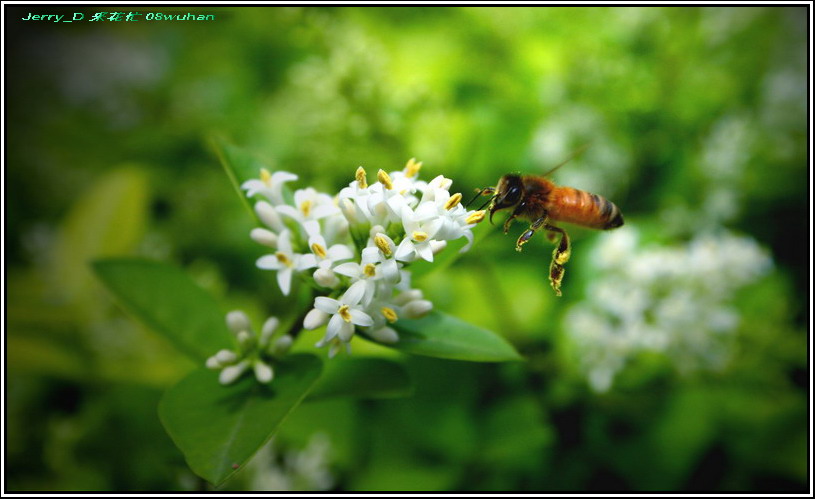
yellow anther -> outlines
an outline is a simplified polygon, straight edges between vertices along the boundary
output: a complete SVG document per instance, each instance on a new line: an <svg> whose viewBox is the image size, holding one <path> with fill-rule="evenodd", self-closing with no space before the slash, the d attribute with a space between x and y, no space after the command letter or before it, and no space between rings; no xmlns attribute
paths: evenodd
<svg viewBox="0 0 815 499"><path fill-rule="evenodd" d="M398 316L394 309L393 309L389 307L382 307L381 312L384 317L391 323L396 322L394 321L398 320Z"/></svg>
<svg viewBox="0 0 815 499"><path fill-rule="evenodd" d="M265 168L261 168L260 173L260 178L263 183L267 185L269 185L271 180L271 176L270 172L266 169Z"/></svg>
<svg viewBox="0 0 815 499"><path fill-rule="evenodd" d="M343 305L338 308L338 313L345 322L351 322L351 316L348 305Z"/></svg>
<svg viewBox="0 0 815 499"><path fill-rule="evenodd" d="M305 200L300 204L300 209L304 216L307 217L309 216L312 205L312 202L309 200Z"/></svg>
<svg viewBox="0 0 815 499"><path fill-rule="evenodd" d="M393 187L392 181L390 177L384 170L380 169L377 175L378 181L383 184L386 190L391 190Z"/></svg>
<svg viewBox="0 0 815 499"><path fill-rule="evenodd" d="M326 249L321 245L317 243L313 243L311 246L311 251L312 249L313 254L322 259L326 258L327 254L326 253Z"/></svg>
<svg viewBox="0 0 815 499"><path fill-rule="evenodd" d="M355 173L355 178L357 182L359 189L364 189L368 187L367 180L367 174L363 167L359 166Z"/></svg>
<svg viewBox="0 0 815 499"><path fill-rule="evenodd" d="M368 263L363 268L363 272L366 277L374 277L376 272L376 268L374 264Z"/></svg>
<svg viewBox="0 0 815 499"><path fill-rule="evenodd" d="M288 267L292 267L293 266L293 262L288 258L288 256L281 252L276 252L275 256L280 263Z"/></svg>
<svg viewBox="0 0 815 499"><path fill-rule="evenodd" d="M391 256L392 252L390 248L390 245L387 239L380 233L374 237L374 241L376 245L382 253L386 256Z"/></svg>
<svg viewBox="0 0 815 499"><path fill-rule="evenodd" d="M422 166L422 162L416 162L416 158L411 158L407 163L405 170L405 176L409 178L413 177L417 175Z"/></svg>
<svg viewBox="0 0 815 499"><path fill-rule="evenodd" d="M457 205L458 205L462 198L462 194L461 193L457 193L453 195L452 195L447 202L446 201L445 208L446 210L450 210L456 206Z"/></svg>
<svg viewBox="0 0 815 499"><path fill-rule="evenodd" d="M465 224L476 224L482 221L485 216L486 210L480 210L472 213L465 219Z"/></svg>
<svg viewBox="0 0 815 499"><path fill-rule="evenodd" d="M413 231L412 236L411 236L413 240L418 242L422 242L428 239L428 237L429 237L427 233L422 231Z"/></svg>

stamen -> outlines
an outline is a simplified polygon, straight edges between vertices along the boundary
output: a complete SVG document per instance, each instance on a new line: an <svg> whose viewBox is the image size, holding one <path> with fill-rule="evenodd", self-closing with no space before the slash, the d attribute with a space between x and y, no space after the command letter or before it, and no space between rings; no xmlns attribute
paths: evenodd
<svg viewBox="0 0 815 499"><path fill-rule="evenodd" d="M265 168L261 168L260 173L260 178L263 183L267 185L269 185L271 180L271 176L270 172L266 169Z"/></svg>
<svg viewBox="0 0 815 499"><path fill-rule="evenodd" d="M383 254L388 257L391 256L392 252L389 244L387 239L380 233L374 237L374 241L376 245Z"/></svg>
<svg viewBox="0 0 815 499"><path fill-rule="evenodd" d="M416 162L416 158L411 158L407 163L405 170L405 175L407 178L411 178L417 175L422 166L422 162Z"/></svg>
<svg viewBox="0 0 815 499"><path fill-rule="evenodd" d="M321 259L325 259L327 255L326 250L323 246L317 243L313 243L311 246L311 249L313 253L314 254Z"/></svg>
<svg viewBox="0 0 815 499"><path fill-rule="evenodd" d="M349 310L350 307L347 305L342 305L338 310L338 314L341 316L344 321L350 323L351 321L351 316Z"/></svg>
<svg viewBox="0 0 815 499"><path fill-rule="evenodd" d="M428 239L428 237L429 237L427 233L422 231L413 231L412 235L412 239L418 242L422 242Z"/></svg>
<svg viewBox="0 0 815 499"><path fill-rule="evenodd" d="M468 216L465 220L465 224L475 224L479 223L484 219L486 211L484 210L478 210L480 211L475 211Z"/></svg>
<svg viewBox="0 0 815 499"><path fill-rule="evenodd" d="M359 166L355 173L355 178L357 182L359 189L364 189L368 187L367 180L367 174L363 167Z"/></svg>
<svg viewBox="0 0 815 499"><path fill-rule="evenodd" d="M300 204L300 209L305 217L309 216L312 205L312 202L309 200L305 200Z"/></svg>
<svg viewBox="0 0 815 499"><path fill-rule="evenodd" d="M280 263L288 267L292 267L293 266L293 262L289 259L287 255L281 252L276 252L275 256Z"/></svg>
<svg viewBox="0 0 815 499"><path fill-rule="evenodd" d="M394 321L398 320L398 316L394 309L393 309L389 307L382 307L381 312L384 317L391 323L396 322Z"/></svg>
<svg viewBox="0 0 815 499"><path fill-rule="evenodd" d="M457 205L458 205L462 198L462 194L461 193L457 193L452 196L449 199L445 205L445 209L449 211Z"/></svg>
<svg viewBox="0 0 815 499"><path fill-rule="evenodd" d="M378 172L377 177L380 183L382 183L386 190L391 190L393 187L392 181L389 176L384 170L380 169Z"/></svg>
<svg viewBox="0 0 815 499"><path fill-rule="evenodd" d="M366 277L374 277L376 272L376 268L374 264L368 263L363 268L363 272Z"/></svg>

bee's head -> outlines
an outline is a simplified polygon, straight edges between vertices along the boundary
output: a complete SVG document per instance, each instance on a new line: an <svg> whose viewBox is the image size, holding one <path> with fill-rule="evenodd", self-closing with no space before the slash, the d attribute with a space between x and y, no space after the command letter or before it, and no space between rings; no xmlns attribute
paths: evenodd
<svg viewBox="0 0 815 499"><path fill-rule="evenodd" d="M503 209L515 207L522 200L523 188L523 184L520 175L516 174L507 174L500 178L496 189L496 193L492 200L489 210L490 212L490 220L492 223L492 217L495 212Z"/></svg>

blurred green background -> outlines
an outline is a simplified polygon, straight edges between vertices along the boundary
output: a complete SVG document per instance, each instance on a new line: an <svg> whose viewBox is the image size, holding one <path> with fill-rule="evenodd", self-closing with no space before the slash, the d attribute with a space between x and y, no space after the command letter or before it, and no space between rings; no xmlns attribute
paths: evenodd
<svg viewBox="0 0 815 499"><path fill-rule="evenodd" d="M124 316L90 272L86 262L104 255L140 255L178 264L219 299L224 312L239 306L256 321L292 305L278 293L273 276L253 266L263 251L247 237L255 222L234 192L206 140L214 132L254 154L271 168L296 172L300 183L334 193L350 181L356 168L399 170L411 156L424 162L422 179L444 174L465 195L511 171L543 173L586 143L589 148L554 175L556 182L602 194L619 205L627 225L607 234L570 227L574 247L559 300L548 286L547 272L552 245L539 235L519 255L513 250L520 224L507 237L485 224L474 229L485 237L451 267L417 282L436 307L506 336L528 360L524 363L479 364L400 356L416 382L414 397L394 400L335 400L302 405L270 444L224 490L759 491L808 490L808 365L807 7L424 8L189 8L195 14L215 13L211 22L22 22L22 16L104 10L4 5L6 54L5 262L6 274L6 490L198 490L208 487L191 473L156 418L159 395L193 366L160 337ZM116 11L186 13L185 9L141 7ZM354 342L356 355L379 355L379 351Z"/></svg>

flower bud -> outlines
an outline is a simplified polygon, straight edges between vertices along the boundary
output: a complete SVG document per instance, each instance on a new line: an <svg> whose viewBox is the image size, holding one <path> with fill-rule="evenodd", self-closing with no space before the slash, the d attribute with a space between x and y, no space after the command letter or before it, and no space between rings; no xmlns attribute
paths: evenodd
<svg viewBox="0 0 815 499"><path fill-rule="evenodd" d="M227 325L232 332L236 335L242 331L249 330L251 326L248 318L244 312L239 310L235 310L228 313L226 317L226 321Z"/></svg>
<svg viewBox="0 0 815 499"><path fill-rule="evenodd" d="M386 326L378 329L373 330L368 333L370 337L379 342L392 344L398 342L399 338L397 332L393 329Z"/></svg>
<svg viewBox="0 0 815 499"><path fill-rule="evenodd" d="M411 319L415 319L423 317L432 310L433 306L432 302L425 300L415 300L406 304L403 308L403 312L404 316Z"/></svg>
<svg viewBox="0 0 815 499"><path fill-rule="evenodd" d="M276 232L281 232L285 227L278 213L272 205L265 201L261 201L255 204L255 212L261 221Z"/></svg>
<svg viewBox="0 0 815 499"><path fill-rule="evenodd" d="M423 294L421 290L417 289L410 289L399 294L393 301L397 305L402 306L410 302L423 299Z"/></svg>
<svg viewBox="0 0 815 499"><path fill-rule="evenodd" d="M238 357L236 353L232 351L226 349L222 349L216 353L214 357L220 365L226 365L231 364L237 361Z"/></svg>
<svg viewBox="0 0 815 499"><path fill-rule="evenodd" d="M303 326L305 329L312 330L322 326L327 323L330 315L315 308L309 311L305 317L303 322Z"/></svg>
<svg viewBox="0 0 815 499"><path fill-rule="evenodd" d="M257 243L272 248L277 249L277 235L271 231L263 228L253 228L250 234L251 239Z"/></svg>
<svg viewBox="0 0 815 499"><path fill-rule="evenodd" d="M256 379L261 383L269 383L273 378L274 373L271 366L260 360L258 360L254 363L253 367Z"/></svg>
<svg viewBox="0 0 815 499"><path fill-rule="evenodd" d="M436 255L445 249L447 245L447 241L431 240L429 243L431 249L433 254Z"/></svg>
<svg viewBox="0 0 815 499"><path fill-rule="evenodd" d="M279 324L279 320L275 317L271 315L265 322L262 328L259 343L262 345L267 345L272 335L273 335Z"/></svg>
<svg viewBox="0 0 815 499"><path fill-rule="evenodd" d="M293 343L293 338L289 335L284 335L279 337L270 348L269 351L272 355L281 355L287 352L291 347Z"/></svg>
<svg viewBox="0 0 815 499"><path fill-rule="evenodd" d="M217 356L210 356L206 361L206 367L210 369L220 369L222 366L218 361L216 357Z"/></svg>
<svg viewBox="0 0 815 499"><path fill-rule="evenodd" d="M219 382L223 385L228 385L232 383L240 377L245 371L249 366L248 362L245 360L237 364L230 366L225 367L221 372L219 376Z"/></svg>
<svg viewBox="0 0 815 499"><path fill-rule="evenodd" d="M339 284L339 280L331 269L325 268L319 268L314 272L313 277L317 284L323 287L332 288Z"/></svg>

